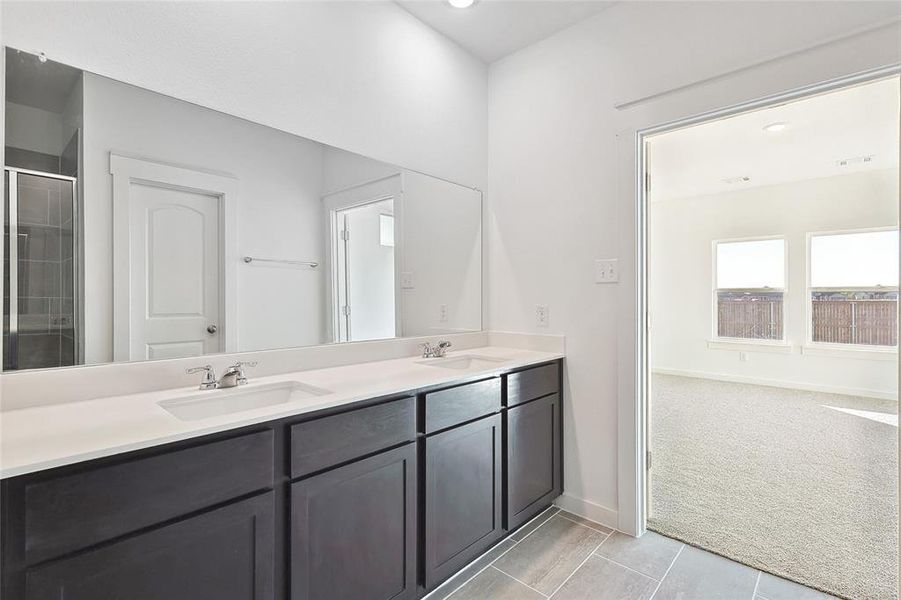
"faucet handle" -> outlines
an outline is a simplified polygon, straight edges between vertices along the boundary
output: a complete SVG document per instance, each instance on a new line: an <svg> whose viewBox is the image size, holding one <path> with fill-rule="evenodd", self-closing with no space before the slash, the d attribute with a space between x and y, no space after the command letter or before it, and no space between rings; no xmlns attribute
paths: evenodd
<svg viewBox="0 0 901 600"><path fill-rule="evenodd" d="M258 361L238 361L229 369L234 369L237 374L237 385L245 385L248 381L243 367L255 367L258 365Z"/></svg>
<svg viewBox="0 0 901 600"><path fill-rule="evenodd" d="M422 350L422 357L424 358L433 357L435 349L430 342L419 343L418 347Z"/></svg>
<svg viewBox="0 0 901 600"><path fill-rule="evenodd" d="M185 369L186 374L192 374L200 372L204 372L199 389L204 390L217 388L217 380L215 374L211 365L206 365Z"/></svg>

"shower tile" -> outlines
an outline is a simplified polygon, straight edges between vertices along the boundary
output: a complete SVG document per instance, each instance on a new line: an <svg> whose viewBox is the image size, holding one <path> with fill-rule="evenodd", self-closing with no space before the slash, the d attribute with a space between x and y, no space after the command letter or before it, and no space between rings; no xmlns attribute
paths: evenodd
<svg viewBox="0 0 901 600"><path fill-rule="evenodd" d="M44 334L40 335L19 335L19 369L43 368L59 366L60 360L60 337L57 333L53 335Z"/></svg>
<svg viewBox="0 0 901 600"><path fill-rule="evenodd" d="M49 205L49 190L29 186L19 185L18 219L21 224L31 224L46 225L50 224Z"/></svg>

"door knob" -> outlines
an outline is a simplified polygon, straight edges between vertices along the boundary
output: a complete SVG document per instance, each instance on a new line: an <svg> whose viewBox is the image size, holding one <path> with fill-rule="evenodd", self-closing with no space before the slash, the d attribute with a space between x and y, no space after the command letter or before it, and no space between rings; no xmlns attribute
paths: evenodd
<svg viewBox="0 0 901 600"><path fill-rule="evenodd" d="M209 334L215 334L218 330L218 326L214 324L210 324L206 329Z"/></svg>

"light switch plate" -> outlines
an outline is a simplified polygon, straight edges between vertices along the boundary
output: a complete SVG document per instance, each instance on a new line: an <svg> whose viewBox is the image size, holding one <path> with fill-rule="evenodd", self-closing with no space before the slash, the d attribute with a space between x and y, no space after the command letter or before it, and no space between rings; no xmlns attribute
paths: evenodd
<svg viewBox="0 0 901 600"><path fill-rule="evenodd" d="M606 283L617 283L619 271L618 268L618 259L599 259L595 261L595 283L601 284Z"/></svg>
<svg viewBox="0 0 901 600"><path fill-rule="evenodd" d="M401 289L413 289L414 287L413 276L413 272L401 272Z"/></svg>
<svg viewBox="0 0 901 600"><path fill-rule="evenodd" d="M439 304L439 322L447 322L448 318L448 306L445 304Z"/></svg>

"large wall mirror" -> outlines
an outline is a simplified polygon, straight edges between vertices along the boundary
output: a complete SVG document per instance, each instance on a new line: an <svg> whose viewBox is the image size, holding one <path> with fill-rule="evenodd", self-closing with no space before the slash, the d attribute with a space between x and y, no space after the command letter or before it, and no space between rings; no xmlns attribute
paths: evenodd
<svg viewBox="0 0 901 600"><path fill-rule="evenodd" d="M472 188L368 158L7 47L3 223L3 371L296 347L341 342L477 331L482 327L481 192Z"/></svg>

